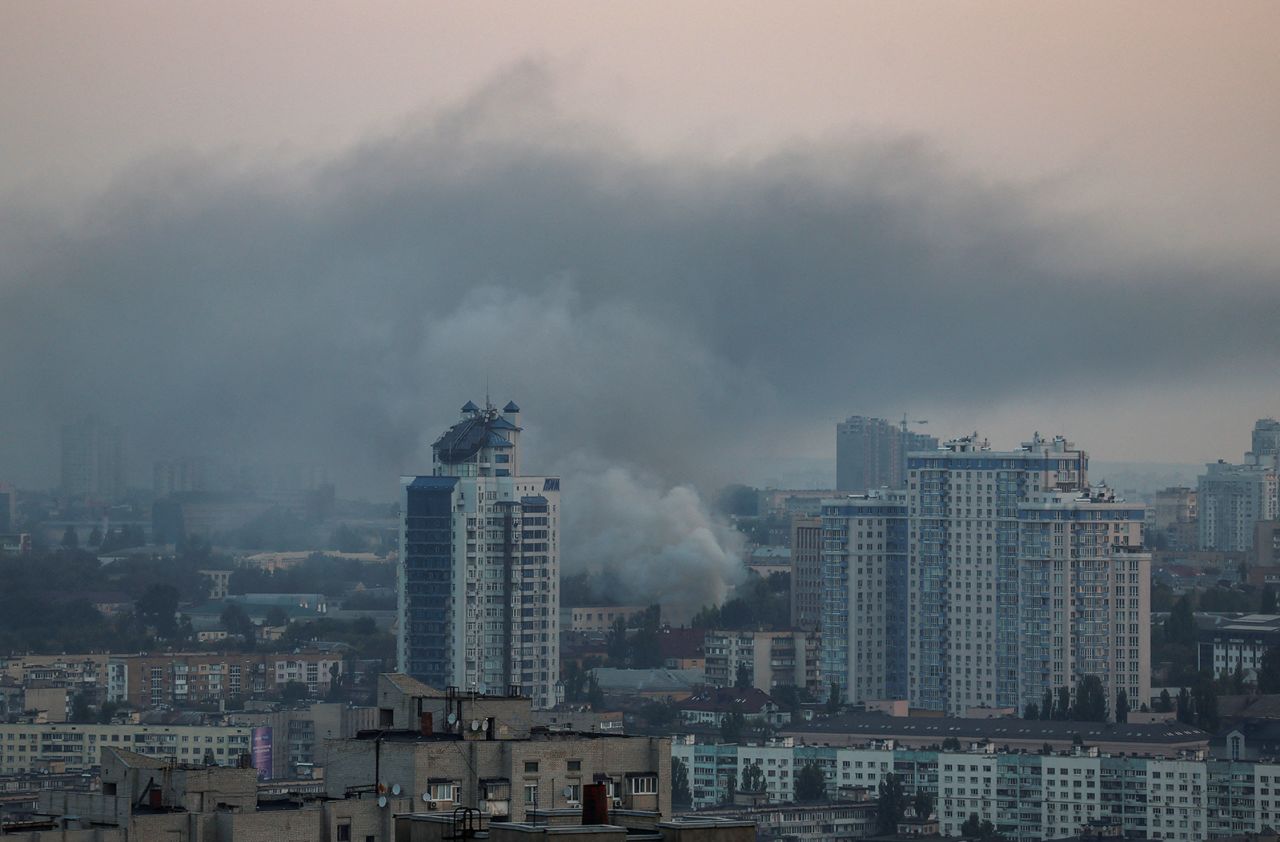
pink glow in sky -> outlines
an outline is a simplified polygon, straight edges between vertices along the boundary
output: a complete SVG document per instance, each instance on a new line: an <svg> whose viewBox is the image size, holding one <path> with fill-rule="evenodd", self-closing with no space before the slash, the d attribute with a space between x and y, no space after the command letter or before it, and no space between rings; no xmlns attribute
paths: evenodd
<svg viewBox="0 0 1280 842"><path fill-rule="evenodd" d="M1070 208L1111 208L1163 246L1207 244L1273 256L1280 173L1274 157L1280 129L1280 53L1275 47L1280 8L1276 3L1047 3L959 2L333 3L289 2L147 3L17 2L0 5L0 188L35 202L74 196L100 188L124 166L153 154L189 150L291 160L332 153L469 94L518 61L545 61L558 80L559 104L567 113L609 125L641 153L716 156L765 155L780 144L845 132L910 133L991 178L1061 181L1060 200ZM1172 224L1180 233L1172 238L1156 233Z"/></svg>

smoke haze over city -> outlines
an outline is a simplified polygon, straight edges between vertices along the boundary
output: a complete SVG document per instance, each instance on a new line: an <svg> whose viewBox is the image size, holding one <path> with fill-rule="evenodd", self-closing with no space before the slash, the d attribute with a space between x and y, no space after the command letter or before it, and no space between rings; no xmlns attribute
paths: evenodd
<svg viewBox="0 0 1280 842"><path fill-rule="evenodd" d="M499 44L454 78L432 83L397 115L367 113L334 140L272 145L260 107L243 99L247 125L191 141L176 126L136 139L117 127L104 134L104 164L70 163L77 139L40 147L31 126L9 128L32 167L6 165L0 279L0 389L7 396L0 449L6 479L36 487L53 485L59 425L92 412L122 427L139 486L152 459L203 457L323 464L345 495L391 500L397 475L430 469L429 444L467 398L521 401L530 464L565 475L567 510L591 511L578 465L598 466L674 523L724 482L767 482L789 458L828 458L832 423L849 412L930 417L930 432L943 438L975 429L1009 447L1035 431L1067 434L1100 459L1192 463L1239 453L1250 420L1269 413L1280 355L1278 255L1244 222L1225 234L1218 224L1277 107L1269 95L1218 102L1215 119L1240 122L1238 161L1215 187L1164 175L1224 151L1205 135L1157 134L1117 119L1108 100L1092 111L1064 95L1077 83L1059 82L1065 116L1084 128L1078 146L1037 167L1013 120L1007 168L992 136L955 131L961 119L899 120L882 92L821 122L804 110L791 132L777 114L728 142L746 117L735 105L702 151L703 121L676 110L665 129L644 131L615 106L593 107L572 62L600 62L598 54L551 42L543 51ZM1205 34L1205 86L1241 81L1266 92L1274 85L1244 17ZM1118 51L1109 38L1095 46L1118 80L1137 73L1156 91L1177 87L1172 55ZM93 110L59 81L44 126ZM643 68L618 59L619 89L650 107ZM1154 36L1170 50L1186 45L1191 29L1180 11ZM160 33L190 25L159 16L140 32L144 51L162 51ZM1175 221L1138 196L1147 186L1190 210ZM10 7L11 32L37 32L48 20ZM1191 88L1168 98L1168 114L1213 98ZM783 43L795 48L820 18L803 13ZM32 75L48 58L18 50L9 62ZM844 91L839 57L813 85ZM14 82L2 89L20 114L36 110ZM902 95L936 105L936 92L914 80ZM1046 37L1041 23L1013 21L1031 44ZM219 65L200 49L192 85ZM102 60L86 52L65 69L69 78ZM606 555L598 533L570 556ZM699 534L713 560L728 550L712 532ZM1056 77L1049 59L1020 64ZM725 82L720 70L700 90L707 96ZM242 81L218 89L242 99ZM686 552L684 532L669 550Z"/></svg>

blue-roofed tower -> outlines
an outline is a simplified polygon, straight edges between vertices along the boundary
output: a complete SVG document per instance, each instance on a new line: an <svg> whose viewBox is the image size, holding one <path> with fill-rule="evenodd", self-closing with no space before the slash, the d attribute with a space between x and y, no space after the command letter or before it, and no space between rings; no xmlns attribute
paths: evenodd
<svg viewBox="0 0 1280 842"><path fill-rule="evenodd" d="M500 412L487 402L483 409L468 401L459 420L433 442L431 475L402 477L404 518L401 537L399 669L433 687L456 686L465 691L501 693L517 688L541 707L550 707L559 700L559 556L558 551L559 477L520 475L518 408L512 401Z"/></svg>

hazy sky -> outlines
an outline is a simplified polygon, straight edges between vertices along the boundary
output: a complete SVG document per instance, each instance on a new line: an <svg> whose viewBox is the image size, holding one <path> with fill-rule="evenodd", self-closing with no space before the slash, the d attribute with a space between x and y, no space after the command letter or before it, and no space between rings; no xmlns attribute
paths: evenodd
<svg viewBox="0 0 1280 842"><path fill-rule="evenodd" d="M1035 430L1066 433L1100 458L1184 462L1240 456L1254 418L1280 413L1279 3L1101 3L76 3L0 1L0 389L0 477L41 485L53 478L57 423L92 409L127 426L133 447L165 455L233 447L335 463L361 492L381 493L381 478L422 467L426 445L485 378L526 407L550 465L578 452L655 472L664 482L757 479L760 461L828 453L843 414L924 415L939 435L979 429L1004 446Z"/></svg>

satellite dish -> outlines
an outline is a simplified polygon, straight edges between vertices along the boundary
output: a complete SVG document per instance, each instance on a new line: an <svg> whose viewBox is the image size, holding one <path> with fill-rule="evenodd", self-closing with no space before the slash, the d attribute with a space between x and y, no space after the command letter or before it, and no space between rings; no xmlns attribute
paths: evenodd
<svg viewBox="0 0 1280 842"><path fill-rule="evenodd" d="M471 725L471 730L476 731L480 730L481 726L481 722L477 719L478 720L472 720Z"/></svg>
<svg viewBox="0 0 1280 842"><path fill-rule="evenodd" d="M429 802L432 800L429 792L424 792L421 797L424 802Z"/></svg>
<svg viewBox="0 0 1280 842"><path fill-rule="evenodd" d="M565 786L562 792L563 795L566 799L571 797L573 793L573 788L570 786Z"/></svg>
<svg viewBox="0 0 1280 842"><path fill-rule="evenodd" d="M388 801L386 796L379 796L377 804L381 808L386 808Z"/></svg>
<svg viewBox="0 0 1280 842"><path fill-rule="evenodd" d="M396 784L391 787L391 792L393 796L399 796L401 793L401 789L400 785Z"/></svg>
<svg viewBox="0 0 1280 842"><path fill-rule="evenodd" d="M456 723L458 718L456 714L452 712L447 714L446 720L449 725L452 725Z"/></svg>

